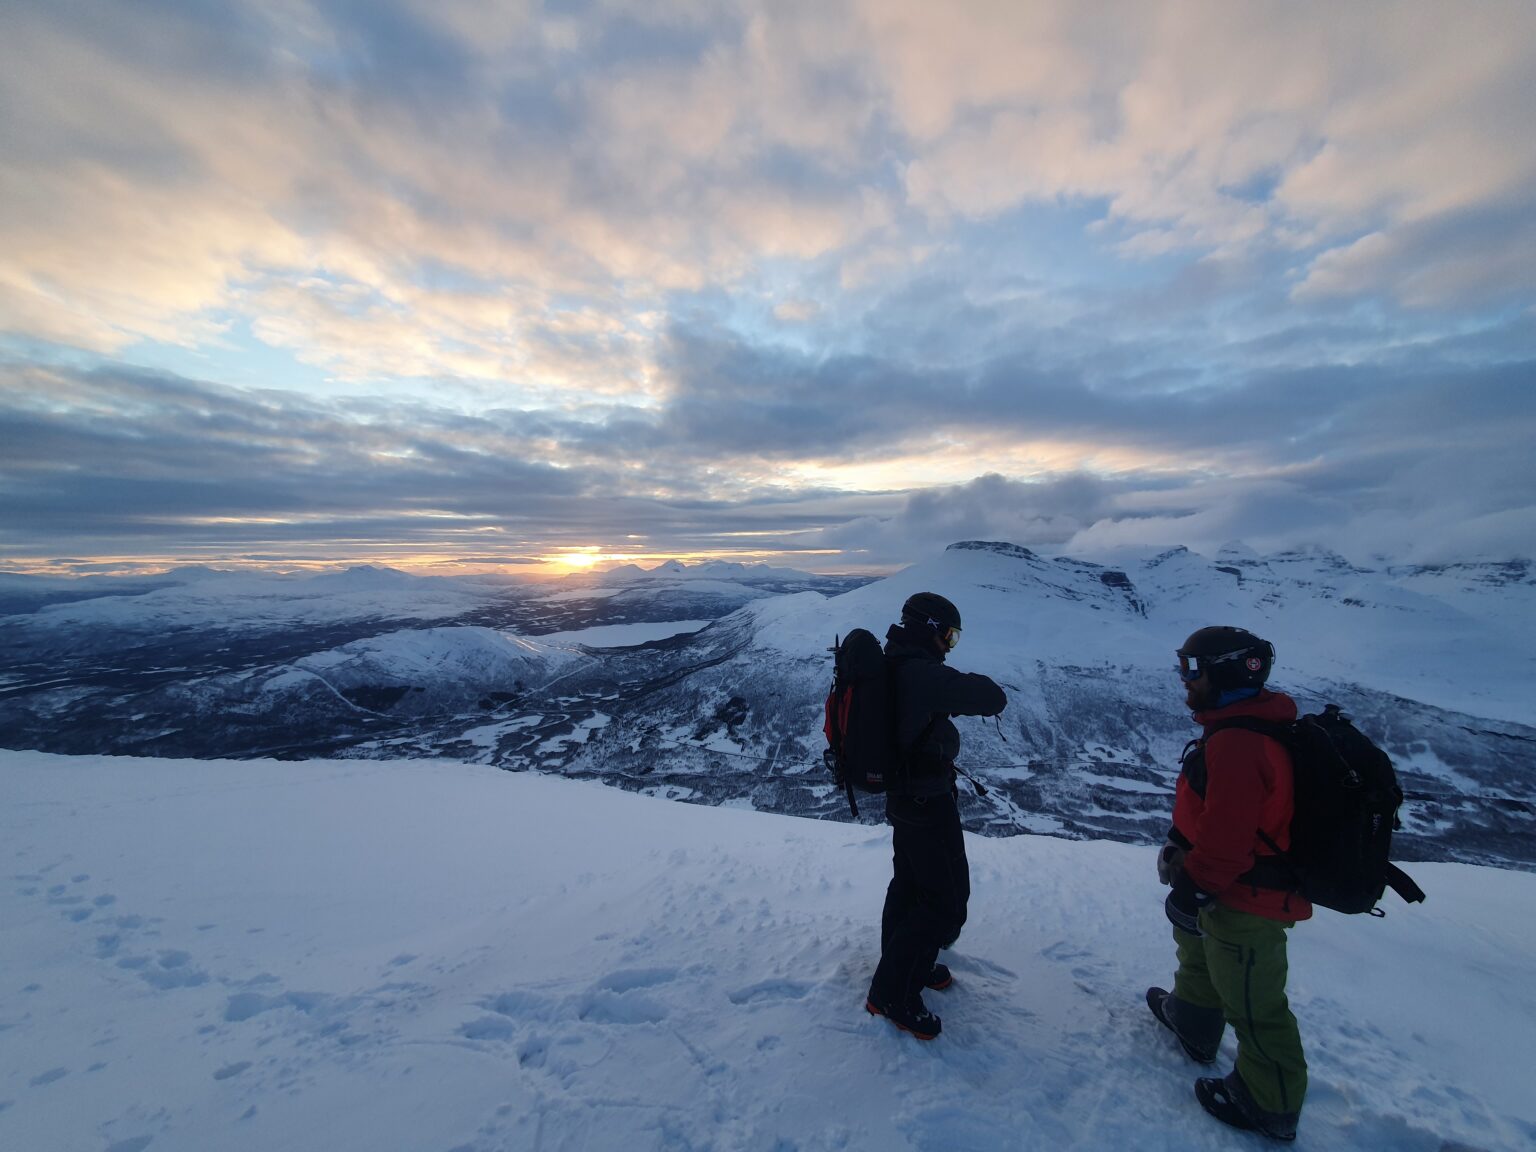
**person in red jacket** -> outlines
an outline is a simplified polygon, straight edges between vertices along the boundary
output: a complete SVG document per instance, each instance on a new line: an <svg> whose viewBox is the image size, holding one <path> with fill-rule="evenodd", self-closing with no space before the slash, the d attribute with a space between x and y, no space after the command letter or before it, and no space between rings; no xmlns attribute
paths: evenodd
<svg viewBox="0 0 1536 1152"><path fill-rule="evenodd" d="M1280 1140L1293 1140L1307 1084L1306 1065L1297 1023L1286 998L1288 928L1312 915L1311 904L1290 888L1278 853L1287 850L1293 809L1293 773L1289 752L1273 737L1227 723L1245 718L1286 724L1298 713L1291 697L1264 687L1274 660L1274 646L1250 632L1235 627L1207 627L1194 632L1178 650L1179 670L1193 716L1204 732L1185 749L1168 842L1159 854L1159 878L1171 887L1164 909L1173 926L1178 961L1173 990L1147 989L1148 1007L1196 1062L1214 1064L1226 1025L1231 1023L1239 1043L1234 1069L1227 1077L1196 1080L1196 1098L1217 1120Z"/></svg>

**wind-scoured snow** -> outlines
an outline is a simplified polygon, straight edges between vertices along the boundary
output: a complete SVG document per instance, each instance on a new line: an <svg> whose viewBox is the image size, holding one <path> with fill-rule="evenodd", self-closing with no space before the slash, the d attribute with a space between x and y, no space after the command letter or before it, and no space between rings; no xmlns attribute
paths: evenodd
<svg viewBox="0 0 1536 1152"><path fill-rule="evenodd" d="M945 1033L924 1045L862 1011L890 857L886 829L674 804L581 782L441 761L172 761L0 752L0 1147L35 1152L492 1152L496 1150L912 1150L1097 1149L1185 1152L1262 1146L1203 1115L1190 1090L1199 1073L1144 1008L1144 987L1171 979L1172 949L1150 848L1025 836L968 840L975 889L970 922L949 961L957 984L929 997ZM1415 864L1429 902L1409 909L1389 894L1386 920L1323 913L1291 933L1291 997L1307 1045L1312 1084L1297 1149L1369 1152L1513 1152L1536 1144L1530 1070L1536 1066L1536 875L1451 864Z"/></svg>

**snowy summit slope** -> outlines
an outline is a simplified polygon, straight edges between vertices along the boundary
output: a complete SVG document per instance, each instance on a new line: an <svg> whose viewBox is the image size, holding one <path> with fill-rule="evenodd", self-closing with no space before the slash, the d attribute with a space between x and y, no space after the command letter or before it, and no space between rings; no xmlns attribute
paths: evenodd
<svg viewBox="0 0 1536 1152"><path fill-rule="evenodd" d="M178 762L0 752L0 838L8 867L0 893L0 1147L28 1152L490 1152L504 1150L1130 1149L1179 1152L1260 1147L1203 1115L1190 1092L1197 1073L1142 1005L1144 987L1170 979L1172 951L1149 848L1033 837L969 840L975 885L971 922L949 955L957 985L929 999L946 1023L940 1039L923 1045L864 1013L861 999L875 956L889 848L885 829L669 803L584 783L445 762ZM1307 1044L1313 1082L1297 1148L1373 1152L1514 1151L1536 1143L1529 1070L1536 1065L1536 876L1453 864L1415 866L1430 902L1377 920L1324 913L1292 933L1292 997Z"/></svg>

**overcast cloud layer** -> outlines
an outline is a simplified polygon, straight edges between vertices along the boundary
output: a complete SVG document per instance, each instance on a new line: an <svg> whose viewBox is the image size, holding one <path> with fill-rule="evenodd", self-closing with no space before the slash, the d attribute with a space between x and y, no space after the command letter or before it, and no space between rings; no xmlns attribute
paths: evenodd
<svg viewBox="0 0 1536 1152"><path fill-rule="evenodd" d="M651 556L737 553L829 569L889 567L976 535L1087 555L1128 545L1327 544L1355 558L1504 558L1536 551L1536 7L1528 3L924 3L917 0L533 4L430 0L96 3L12 0L0 16L0 567L69 570L167 559L528 564L565 547Z"/></svg>

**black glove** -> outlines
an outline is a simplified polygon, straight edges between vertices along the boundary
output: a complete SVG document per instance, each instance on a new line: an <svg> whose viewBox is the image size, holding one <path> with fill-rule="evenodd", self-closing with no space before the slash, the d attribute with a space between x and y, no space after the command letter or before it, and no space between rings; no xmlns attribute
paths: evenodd
<svg viewBox="0 0 1536 1152"><path fill-rule="evenodd" d="M1165 914L1173 925L1195 936L1202 936L1198 921L1199 911L1213 901L1212 896L1198 888L1187 872L1181 870L1175 879L1171 891L1165 901Z"/></svg>
<svg viewBox="0 0 1536 1152"><path fill-rule="evenodd" d="M1165 886L1171 886L1174 882L1175 877L1181 872L1185 850L1171 841L1163 846L1159 853L1157 863L1159 882Z"/></svg>

